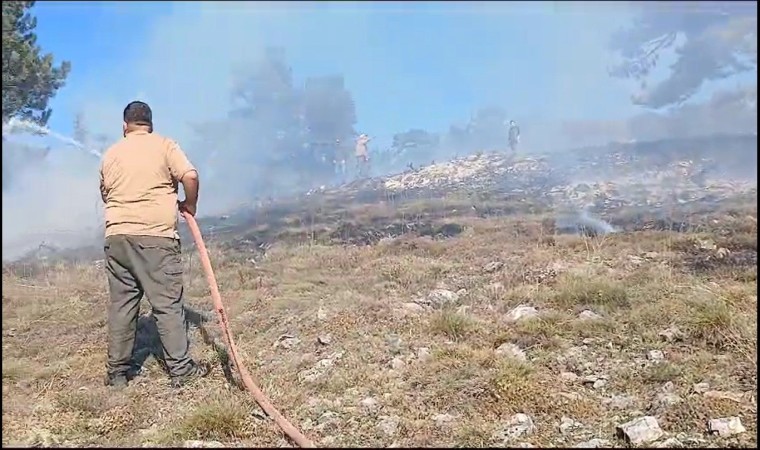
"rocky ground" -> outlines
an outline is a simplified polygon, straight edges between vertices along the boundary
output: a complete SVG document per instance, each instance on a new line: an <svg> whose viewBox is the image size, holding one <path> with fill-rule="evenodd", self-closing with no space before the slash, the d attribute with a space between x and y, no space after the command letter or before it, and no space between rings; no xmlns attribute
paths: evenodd
<svg viewBox="0 0 760 450"><path fill-rule="evenodd" d="M562 166L555 157L510 159L496 154L475 155L392 177L361 182L338 189L320 189L295 198L262 203L236 215L205 220L203 225L238 345L257 381L283 413L320 446L397 446L756 447L757 408L757 195L752 173L727 177L721 166L697 154L632 153L625 146L618 151L589 152ZM239 387L211 317L209 292L190 244L185 258L188 307L195 355L215 362L214 374L195 385L172 391L161 368L155 326L148 311L140 318L136 359L143 364L142 374L124 391L114 392L103 386L106 285L100 262L88 259L86 252L63 259L47 255L3 266L3 445L266 446L291 445Z"/></svg>

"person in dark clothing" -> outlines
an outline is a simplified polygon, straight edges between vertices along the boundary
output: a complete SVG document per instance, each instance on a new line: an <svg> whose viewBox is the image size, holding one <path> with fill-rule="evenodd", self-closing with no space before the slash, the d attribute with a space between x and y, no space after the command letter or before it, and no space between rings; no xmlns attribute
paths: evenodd
<svg viewBox="0 0 760 450"><path fill-rule="evenodd" d="M513 119L509 123L508 140L509 146L512 154L516 153L517 146L520 140L520 129L518 125L517 125Z"/></svg>

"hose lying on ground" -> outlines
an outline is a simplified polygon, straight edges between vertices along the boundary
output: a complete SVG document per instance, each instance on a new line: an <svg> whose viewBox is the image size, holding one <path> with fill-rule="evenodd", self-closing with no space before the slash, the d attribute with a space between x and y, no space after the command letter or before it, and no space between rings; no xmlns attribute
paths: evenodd
<svg viewBox="0 0 760 450"><path fill-rule="evenodd" d="M195 242L200 256L201 263L209 285L211 295L225 342L229 350L233 363L238 370L245 387L268 416L272 418L288 437L301 448L316 448L316 446L281 414L254 382L250 374L242 362L230 331L229 322L221 298L209 256L198 225L194 217L187 213L183 213Z"/></svg>

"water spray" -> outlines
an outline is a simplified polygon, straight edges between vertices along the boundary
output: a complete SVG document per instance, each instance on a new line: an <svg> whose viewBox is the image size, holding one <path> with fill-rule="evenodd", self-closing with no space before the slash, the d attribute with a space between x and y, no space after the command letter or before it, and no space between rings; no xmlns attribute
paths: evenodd
<svg viewBox="0 0 760 450"><path fill-rule="evenodd" d="M102 156L101 152L86 146L82 143L72 138L56 132L46 127L27 120L13 118L2 125L2 134L3 138L21 132L39 136L50 136L63 143L84 151L99 158Z"/></svg>

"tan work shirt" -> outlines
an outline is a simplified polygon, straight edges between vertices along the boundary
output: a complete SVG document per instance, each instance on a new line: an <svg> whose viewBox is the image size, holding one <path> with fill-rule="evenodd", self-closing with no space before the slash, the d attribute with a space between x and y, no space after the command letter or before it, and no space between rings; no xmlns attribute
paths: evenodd
<svg viewBox="0 0 760 450"><path fill-rule="evenodd" d="M195 169L177 143L158 134L144 131L133 131L106 151L103 156L100 169L100 186L102 198L105 203L105 236L122 235L152 236L178 238L177 226L178 220L178 182L186 173Z"/></svg>
<svg viewBox="0 0 760 450"><path fill-rule="evenodd" d="M370 139L367 137L359 137L357 141L355 149L355 155L358 157L368 157L368 152L367 145Z"/></svg>

